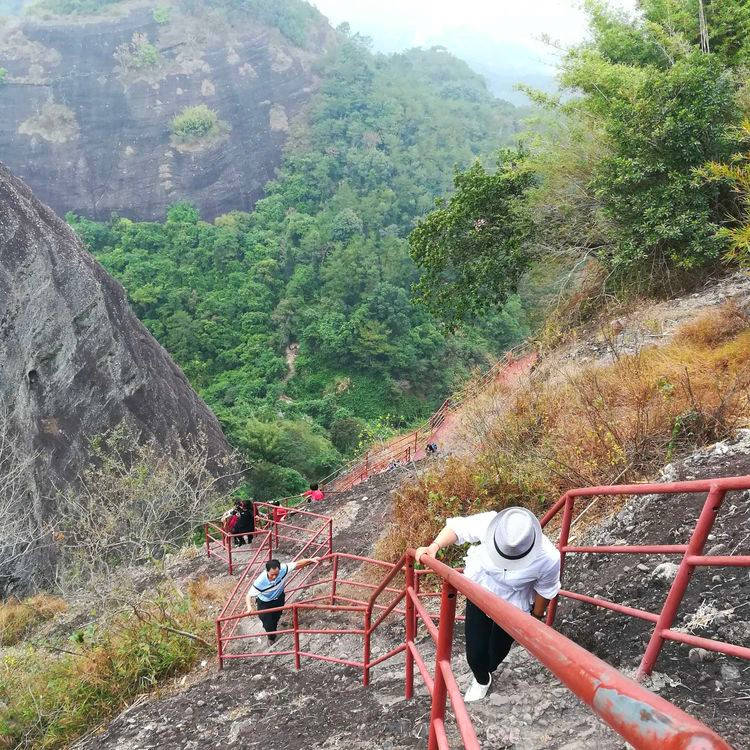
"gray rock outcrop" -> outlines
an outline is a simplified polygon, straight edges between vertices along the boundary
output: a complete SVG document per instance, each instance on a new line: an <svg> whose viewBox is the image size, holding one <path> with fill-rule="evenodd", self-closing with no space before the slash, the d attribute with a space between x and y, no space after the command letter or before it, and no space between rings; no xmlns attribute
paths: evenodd
<svg viewBox="0 0 750 750"><path fill-rule="evenodd" d="M33 196L29 188L0 163L0 404L25 455L38 454L34 480L42 496L51 484L71 480L86 457L89 439L123 422L147 438L154 438L167 450L180 443L188 448L192 441L203 440L210 455L218 461L231 452L215 416L192 389L182 372L131 311L124 291L84 249L70 227Z"/></svg>
<svg viewBox="0 0 750 750"><path fill-rule="evenodd" d="M175 5L160 18L153 3L115 5L108 16L9 20L0 25L0 66L8 71L0 90L0 154L7 165L32 188L37 196L60 214L70 211L106 221L113 212L133 219L162 220L168 206L180 200L191 200L208 220L232 210L251 210L279 166L290 123L310 98L319 83L312 66L329 44L334 32L324 23L311 31L315 53L296 47L278 31L243 15L228 18L215 11L209 17L185 14ZM210 134L190 142L178 141L171 132L172 118L200 104L215 112L218 123Z"/></svg>

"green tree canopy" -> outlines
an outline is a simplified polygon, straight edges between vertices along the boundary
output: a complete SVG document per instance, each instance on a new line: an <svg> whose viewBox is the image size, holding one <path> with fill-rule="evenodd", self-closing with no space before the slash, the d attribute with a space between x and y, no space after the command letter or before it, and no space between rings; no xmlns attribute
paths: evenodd
<svg viewBox="0 0 750 750"><path fill-rule="evenodd" d="M476 316L490 307L500 308L516 289L520 278L529 263L528 244L532 235L532 225L529 214L527 197L534 180L534 174L528 167L523 152L501 152L496 172L487 171L478 160L467 171L455 173L454 192L448 200L437 199L437 209L419 222L409 238L412 256L423 272L417 288L421 298L433 312L451 322Z"/></svg>

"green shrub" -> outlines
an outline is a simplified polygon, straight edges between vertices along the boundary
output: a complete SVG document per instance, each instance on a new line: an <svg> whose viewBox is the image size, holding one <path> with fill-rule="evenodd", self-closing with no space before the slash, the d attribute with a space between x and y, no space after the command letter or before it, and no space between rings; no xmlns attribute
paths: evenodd
<svg viewBox="0 0 750 750"><path fill-rule="evenodd" d="M7 70L4 68L0 67L0 85L2 85L6 82L7 74Z"/></svg>
<svg viewBox="0 0 750 750"><path fill-rule="evenodd" d="M121 66L129 70L140 71L155 68L160 62L160 55L158 50L149 40L146 34L136 32L133 36L131 42L119 45L116 50L114 56Z"/></svg>
<svg viewBox="0 0 750 750"><path fill-rule="evenodd" d="M170 10L169 6L157 6L153 12L153 17L156 22L161 25L167 24L170 19Z"/></svg>
<svg viewBox="0 0 750 750"><path fill-rule="evenodd" d="M41 0L32 6L32 12L47 12L59 15L74 15L95 14L103 11L109 6L123 1L121 0Z"/></svg>
<svg viewBox="0 0 750 750"><path fill-rule="evenodd" d="M249 470L247 476L248 482L241 488L242 494L260 501L269 501L280 498L296 495L307 489L308 481L296 470L284 467L265 461L256 461Z"/></svg>
<svg viewBox="0 0 750 750"><path fill-rule="evenodd" d="M158 64L160 59L158 50L153 44L146 42L139 47L134 59L134 67L137 69L141 69L154 67Z"/></svg>
<svg viewBox="0 0 750 750"><path fill-rule="evenodd" d="M203 104L202 104L194 107L187 107L172 120L171 128L174 136L180 141L192 141L204 138L218 132L219 124L217 113Z"/></svg>
<svg viewBox="0 0 750 750"><path fill-rule="evenodd" d="M364 423L355 417L344 417L333 422L330 427L330 435L333 445L343 454L347 454L354 451L357 447L365 428Z"/></svg>
<svg viewBox="0 0 750 750"><path fill-rule="evenodd" d="M210 595L199 587L191 587L187 594L178 593L173 586L159 592L154 602L133 604L137 616L127 613L118 615L106 631L93 626L74 634L69 652L56 657L42 649L22 648L8 649L0 659L0 747L31 748L50 748L69 747L73 740L119 710L138 694L155 686L161 680L186 671L201 657L210 653L213 622ZM192 633L194 637L181 636L177 631Z"/></svg>

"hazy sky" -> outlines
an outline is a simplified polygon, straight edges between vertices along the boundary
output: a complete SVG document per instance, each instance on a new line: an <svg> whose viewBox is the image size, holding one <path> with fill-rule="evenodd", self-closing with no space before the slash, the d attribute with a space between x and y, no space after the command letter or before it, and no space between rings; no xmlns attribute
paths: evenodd
<svg viewBox="0 0 750 750"><path fill-rule="evenodd" d="M559 53L538 40L543 33L565 46L583 40L586 32L586 19L577 0L310 0L335 26L344 21L349 22L353 30L372 37L375 49L384 52L399 51L409 47L442 44L490 78L506 78L516 81L526 78L535 84L534 76L553 77L556 58ZM632 9L636 0L615 0L615 4ZM502 82L493 87L506 95L507 88Z"/></svg>
<svg viewBox="0 0 750 750"><path fill-rule="evenodd" d="M585 18L575 0L532 0L525 2L514 0L381 0L311 0L335 24L348 20L356 31L377 30L383 34L383 39L375 39L378 47L389 40L384 32L391 31L399 38L408 34L412 46L421 45L454 29L467 29L500 41L512 41L535 46L534 37L545 32L568 44L582 38L585 30Z"/></svg>

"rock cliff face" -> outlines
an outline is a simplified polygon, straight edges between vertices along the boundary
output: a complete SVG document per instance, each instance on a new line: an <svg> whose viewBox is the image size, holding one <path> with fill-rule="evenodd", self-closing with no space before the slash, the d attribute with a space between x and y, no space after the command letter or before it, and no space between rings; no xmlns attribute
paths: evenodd
<svg viewBox="0 0 750 750"><path fill-rule="evenodd" d="M124 421L147 438L154 436L166 450L179 443L187 446L200 436L217 459L230 452L217 420L192 389L181 371L130 310L124 291L82 247L70 228L32 195L29 188L0 163L0 404L27 455L38 453L35 482L43 492L51 483L70 480L86 455L88 439Z"/></svg>
<svg viewBox="0 0 750 750"><path fill-rule="evenodd" d="M73 211L92 218L106 219L114 212L135 219L163 219L167 205L184 198L194 202L207 219L231 210L252 208L279 163L291 122L318 86L312 68L316 56L291 44L277 31L243 16L230 22L218 12L200 17L182 14L176 6L157 14L152 3L135 3L115 8L111 17L45 20L10 20L0 27L0 66L8 70L4 84L0 85L0 153L7 165L58 213ZM171 121L186 108L203 104L216 114L219 123L210 135L181 143L171 133ZM321 26L312 47L322 52L330 41L331 29Z"/></svg>

